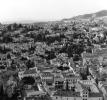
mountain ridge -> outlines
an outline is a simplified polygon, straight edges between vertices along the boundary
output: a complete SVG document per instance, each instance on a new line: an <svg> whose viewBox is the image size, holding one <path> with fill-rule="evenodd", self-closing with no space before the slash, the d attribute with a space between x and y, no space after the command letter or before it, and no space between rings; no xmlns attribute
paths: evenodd
<svg viewBox="0 0 107 100"><path fill-rule="evenodd" d="M100 10L102 11L98 11L94 13L85 14L76 16L71 18L66 19L62 19L63 21L75 19L88 19L93 17L98 18L103 17L107 17L107 10Z"/></svg>

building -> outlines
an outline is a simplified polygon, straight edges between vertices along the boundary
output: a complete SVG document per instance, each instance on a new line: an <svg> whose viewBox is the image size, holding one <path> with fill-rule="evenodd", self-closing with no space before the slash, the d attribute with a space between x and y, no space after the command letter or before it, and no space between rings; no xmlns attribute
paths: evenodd
<svg viewBox="0 0 107 100"><path fill-rule="evenodd" d="M35 67L35 69L31 69L24 71L22 71L18 73L19 79L21 79L25 77L31 76L34 77L38 76L36 69Z"/></svg>
<svg viewBox="0 0 107 100"><path fill-rule="evenodd" d="M39 84L34 85L36 86L27 86L27 88L25 88L24 93L23 91L24 95L24 96L23 100L33 100L38 97L46 95L46 94L45 90L44 92L41 85Z"/></svg>
<svg viewBox="0 0 107 100"><path fill-rule="evenodd" d="M47 84L53 84L54 80L54 75L52 73L48 72L42 72L40 76L41 76L42 83L43 82L45 82Z"/></svg>
<svg viewBox="0 0 107 100"><path fill-rule="evenodd" d="M53 100L83 100L81 99L80 98L80 93L79 92L73 93L72 91L68 91L64 90L62 91L58 91L53 94L52 97Z"/></svg>
<svg viewBox="0 0 107 100"><path fill-rule="evenodd" d="M75 85L77 84L80 79L80 77L70 73L66 74L68 73L64 74L63 75L65 82L65 83L68 82L69 89L70 89ZM64 84L65 86L63 87L66 87L66 84Z"/></svg>
<svg viewBox="0 0 107 100"><path fill-rule="evenodd" d="M64 84L64 80L65 81L63 76L59 74L56 74L54 77L54 85L55 89L63 89Z"/></svg>

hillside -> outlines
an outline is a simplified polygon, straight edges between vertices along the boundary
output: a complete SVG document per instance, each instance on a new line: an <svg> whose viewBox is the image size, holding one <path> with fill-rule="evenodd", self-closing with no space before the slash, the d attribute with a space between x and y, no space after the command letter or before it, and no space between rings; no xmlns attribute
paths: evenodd
<svg viewBox="0 0 107 100"><path fill-rule="evenodd" d="M80 19L88 19L94 16L96 18L106 17L107 15L107 10L104 10L94 13L81 15L71 18L67 19L63 19L63 21L70 20L75 19L73 18Z"/></svg>

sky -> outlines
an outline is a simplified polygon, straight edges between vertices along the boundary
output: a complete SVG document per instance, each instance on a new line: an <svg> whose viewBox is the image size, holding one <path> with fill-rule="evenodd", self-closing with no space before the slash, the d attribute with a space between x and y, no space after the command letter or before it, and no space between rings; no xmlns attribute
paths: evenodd
<svg viewBox="0 0 107 100"><path fill-rule="evenodd" d="M71 17L79 15L89 13L93 13L102 10L107 10L107 0L0 0L0 22L16 21L25 20L42 21L47 21L60 20L64 18L71 18Z"/></svg>

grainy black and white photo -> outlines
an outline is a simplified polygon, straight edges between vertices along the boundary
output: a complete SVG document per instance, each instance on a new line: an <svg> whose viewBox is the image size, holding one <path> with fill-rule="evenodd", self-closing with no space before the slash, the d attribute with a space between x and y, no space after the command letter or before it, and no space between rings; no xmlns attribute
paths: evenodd
<svg viewBox="0 0 107 100"><path fill-rule="evenodd" d="M0 0L0 100L107 100L107 0Z"/></svg>

